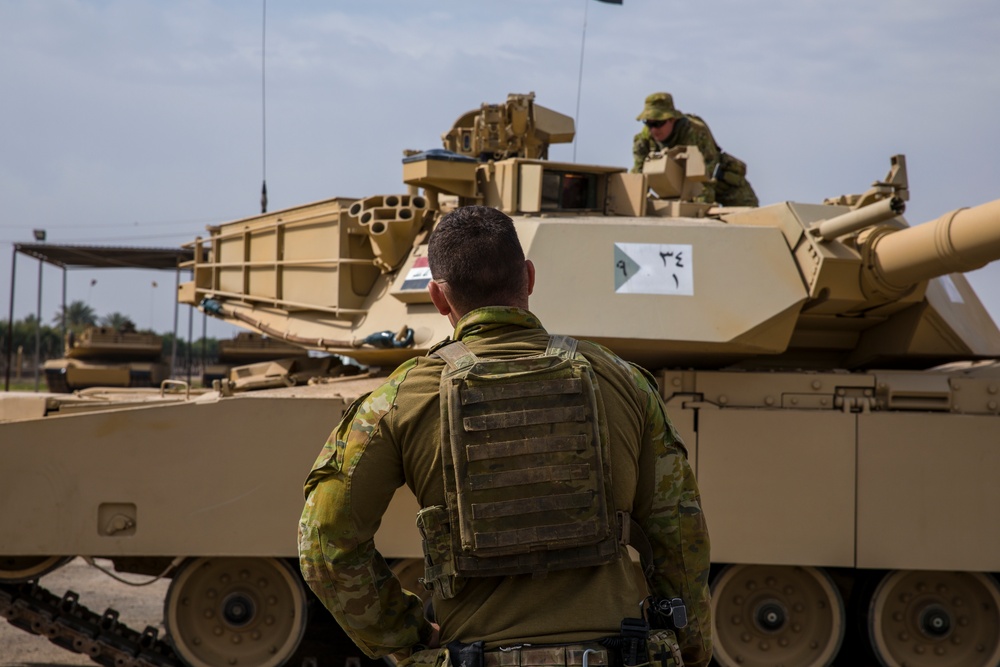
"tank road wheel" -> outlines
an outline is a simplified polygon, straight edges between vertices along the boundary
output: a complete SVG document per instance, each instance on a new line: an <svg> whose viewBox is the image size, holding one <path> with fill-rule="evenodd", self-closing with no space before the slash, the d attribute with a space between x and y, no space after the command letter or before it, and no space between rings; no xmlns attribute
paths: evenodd
<svg viewBox="0 0 1000 667"><path fill-rule="evenodd" d="M71 561L73 557L53 556L0 556L0 582L9 583L23 582L37 579L59 568Z"/></svg>
<svg viewBox="0 0 1000 667"><path fill-rule="evenodd" d="M838 591L830 579L822 570L810 567L755 565L729 565L712 582L712 606L715 660L724 667L751 667L781 665L785 667L825 667L831 664L839 649L844 633L844 607Z"/></svg>
<svg viewBox="0 0 1000 667"><path fill-rule="evenodd" d="M171 642L182 659L193 667L277 667L293 655L302 638L306 624L306 593L297 573L281 560L270 558L195 558L187 560L169 586L165 603L165 626Z"/></svg>
<svg viewBox="0 0 1000 667"><path fill-rule="evenodd" d="M921 571L893 571L884 577L873 594L869 610L869 635L876 656L884 667L958 667L986 667L1000 664L1000 587L992 577L981 573Z"/></svg>

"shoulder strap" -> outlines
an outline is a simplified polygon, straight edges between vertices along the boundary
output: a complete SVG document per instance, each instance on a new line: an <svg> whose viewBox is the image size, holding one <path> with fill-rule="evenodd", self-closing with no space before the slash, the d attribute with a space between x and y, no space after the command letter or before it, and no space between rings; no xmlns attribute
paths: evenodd
<svg viewBox="0 0 1000 667"><path fill-rule="evenodd" d="M478 357L461 341L455 341L447 345L443 346L435 351L434 355L439 357L445 361L451 370L456 370L465 368L474 364L478 361Z"/></svg>
<svg viewBox="0 0 1000 667"><path fill-rule="evenodd" d="M550 335L548 345L545 354L548 356L557 356L566 359L575 359L577 351L578 341L570 336L560 335Z"/></svg>
<svg viewBox="0 0 1000 667"><path fill-rule="evenodd" d="M454 341L435 350L432 356L437 356L444 360L451 370L459 370L472 365L480 360L462 341ZM575 359L577 354L578 341L572 337L563 335L551 335L545 352L545 356L556 356L566 359Z"/></svg>

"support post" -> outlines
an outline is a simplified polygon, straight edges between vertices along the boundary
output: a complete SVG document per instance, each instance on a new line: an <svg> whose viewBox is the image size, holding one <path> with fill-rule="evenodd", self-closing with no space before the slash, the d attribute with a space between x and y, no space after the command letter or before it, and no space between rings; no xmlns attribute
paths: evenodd
<svg viewBox="0 0 1000 667"><path fill-rule="evenodd" d="M169 368L169 378L173 379L175 367L176 367L177 347L178 320L179 318L179 302L178 298L180 279L180 268L178 267L175 273L175 302L174 315L173 334L170 365Z"/></svg>
<svg viewBox="0 0 1000 667"><path fill-rule="evenodd" d="M40 389L40 346L41 338L40 334L41 328L42 281L43 273L43 260L39 257L38 278L38 287L36 317L35 344L34 367L34 389L37 393Z"/></svg>
<svg viewBox="0 0 1000 667"><path fill-rule="evenodd" d="M6 392L10 390L10 378L12 361L13 341L14 321L13 323L16 274L17 245L14 245L12 253L11 274L11 285L9 311L8 328L6 346L6 363L4 390Z"/></svg>
<svg viewBox="0 0 1000 667"><path fill-rule="evenodd" d="M64 264L62 268L62 316L61 329L62 341L66 341L67 327L67 311L66 307L67 287L67 268Z"/></svg>

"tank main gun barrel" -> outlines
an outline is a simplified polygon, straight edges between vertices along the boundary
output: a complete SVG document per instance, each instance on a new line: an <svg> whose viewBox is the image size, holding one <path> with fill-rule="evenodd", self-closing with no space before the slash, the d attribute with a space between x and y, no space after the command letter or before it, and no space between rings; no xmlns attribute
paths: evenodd
<svg viewBox="0 0 1000 667"><path fill-rule="evenodd" d="M977 269L1000 257L1000 199L973 207L959 209L946 214L933 221L900 231L884 228L873 229L862 245L867 286L884 295L894 295L907 290L916 283L949 273L964 272Z"/></svg>

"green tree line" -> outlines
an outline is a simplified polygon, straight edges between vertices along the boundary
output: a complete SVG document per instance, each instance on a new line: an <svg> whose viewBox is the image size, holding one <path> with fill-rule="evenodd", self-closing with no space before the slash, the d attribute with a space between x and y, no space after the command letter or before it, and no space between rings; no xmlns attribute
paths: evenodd
<svg viewBox="0 0 1000 667"><path fill-rule="evenodd" d="M36 347L36 318L33 314L22 319L15 320L12 333L13 346L11 352L15 355L20 347L26 357L33 359ZM43 323L39 331L40 355L43 360L62 356L63 348L61 329ZM0 324L0 339L2 343L0 350L5 357L7 348L10 329L9 320L2 320Z"/></svg>
<svg viewBox="0 0 1000 667"><path fill-rule="evenodd" d="M64 353L63 331L64 315L61 306L48 325L43 322L37 327L37 318L33 313L21 319L15 319L12 331L8 320L0 320L0 368L5 368L8 340L12 341L11 348L12 356L21 348L25 363L33 363L36 347L36 328L39 341L38 349L42 361L62 357ZM163 346L163 358L168 361L173 352L173 333L159 334L147 329L143 330L137 329L131 318L117 311L99 317L94 309L82 301L74 301L65 306L65 330L79 336L87 327L96 326L108 327L120 331L129 331L161 335ZM199 364L204 357L207 364L217 360L219 343L215 338L200 338L189 345L185 337L177 336L177 366L185 365L189 356L193 364Z"/></svg>

